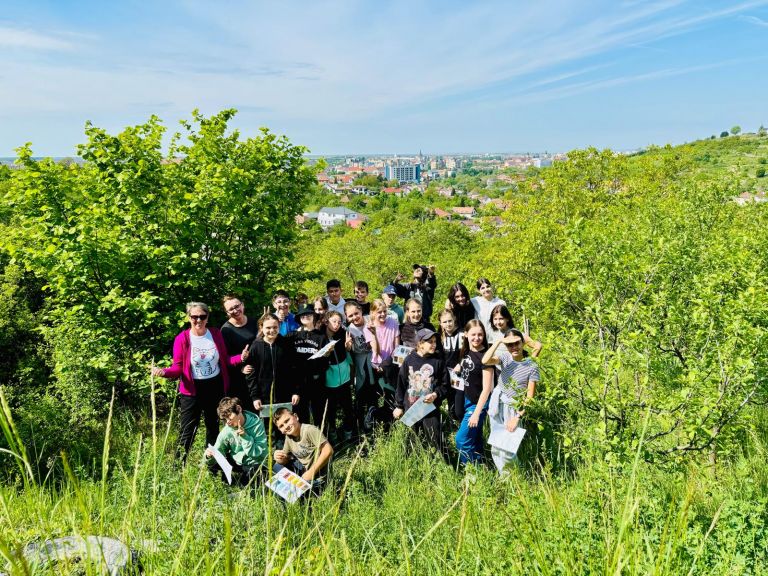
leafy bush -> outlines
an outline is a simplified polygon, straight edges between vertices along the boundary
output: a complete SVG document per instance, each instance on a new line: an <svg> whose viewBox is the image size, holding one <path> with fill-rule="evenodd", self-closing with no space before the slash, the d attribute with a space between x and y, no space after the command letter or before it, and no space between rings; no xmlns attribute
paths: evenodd
<svg viewBox="0 0 768 576"><path fill-rule="evenodd" d="M214 304L228 291L238 291L252 301L260 301L274 286L291 281L295 273L291 263L296 214L300 212L305 193L314 182L314 174L303 162L304 149L264 130L259 137L241 140L237 131L228 132L227 125L235 111L225 111L208 119L195 112L192 121L185 124L187 144L178 133L172 137L169 158L162 152L163 127L156 117L114 136L88 124L86 131L89 140L78 149L85 162L82 166L35 159L28 145L18 151L23 170L15 171L3 198L8 214L1 245L12 261L30 271L45 284L46 334L54 350L52 364L63 391L68 390L91 414L114 384L122 394L146 391L149 358L166 354L183 320L183 303L199 299Z"/></svg>

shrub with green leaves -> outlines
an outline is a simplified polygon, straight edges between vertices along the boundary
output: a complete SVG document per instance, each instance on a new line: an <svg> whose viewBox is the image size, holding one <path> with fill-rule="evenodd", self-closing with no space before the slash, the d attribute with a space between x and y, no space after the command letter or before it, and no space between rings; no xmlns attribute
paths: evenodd
<svg viewBox="0 0 768 576"><path fill-rule="evenodd" d="M20 148L18 162L24 168L13 172L10 184L4 188L3 201L7 215L0 246L11 261L42 280L45 297L44 331L53 350L50 359L54 374L61 382L60 393L75 394L74 400L104 414L104 399L113 385L122 393L146 389L148 362L169 352L171 340L183 322L184 302L202 299L216 307L224 293L235 290L251 301L260 301L268 291L293 279L296 271L291 262L296 216L300 211L306 193L314 183L314 172L303 162L304 149L263 129L258 137L241 140L239 132L227 129L234 112L229 109L207 119L195 111L192 121L184 123L184 133L172 136L167 154L163 148L164 127L157 118L114 135L89 124L86 129L87 142L77 149L85 164L35 160L30 144Z"/></svg>

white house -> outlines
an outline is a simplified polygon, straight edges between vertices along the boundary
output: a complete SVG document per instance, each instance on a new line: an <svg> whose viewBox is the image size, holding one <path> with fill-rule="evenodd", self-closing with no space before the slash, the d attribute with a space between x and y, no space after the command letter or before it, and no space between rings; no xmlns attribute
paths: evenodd
<svg viewBox="0 0 768 576"><path fill-rule="evenodd" d="M321 227L325 229L329 228L337 224L345 224L350 220L357 220L361 215L355 211L349 209L345 207L322 207L318 213L317 220Z"/></svg>

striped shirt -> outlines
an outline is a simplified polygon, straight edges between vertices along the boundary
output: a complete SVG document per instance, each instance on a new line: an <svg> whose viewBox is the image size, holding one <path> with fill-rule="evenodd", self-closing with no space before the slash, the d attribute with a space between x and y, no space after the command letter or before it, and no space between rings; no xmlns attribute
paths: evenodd
<svg viewBox="0 0 768 576"><path fill-rule="evenodd" d="M531 359L527 358L520 362L514 360L512 356L509 352L502 352L498 356L500 362L501 370L499 376L499 385L501 388L501 399L504 404L516 404L518 400L524 398L530 381L538 382L540 378L538 365Z"/></svg>

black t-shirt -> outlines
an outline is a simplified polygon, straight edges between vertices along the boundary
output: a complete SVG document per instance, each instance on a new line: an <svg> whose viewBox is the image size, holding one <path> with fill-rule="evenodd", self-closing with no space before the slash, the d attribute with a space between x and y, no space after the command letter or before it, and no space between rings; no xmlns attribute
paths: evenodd
<svg viewBox="0 0 768 576"><path fill-rule="evenodd" d="M258 320L252 317L248 317L245 325L241 327L236 327L228 321L223 324L221 328L221 332L225 342L227 350L230 356L241 354L243 348L254 340L258 332Z"/></svg>
<svg viewBox="0 0 768 576"><path fill-rule="evenodd" d="M467 355L461 361L461 372L460 376L468 383L464 390L465 396L474 404L478 403L483 387L483 368L482 359L485 353L485 350L478 352L469 350Z"/></svg>

